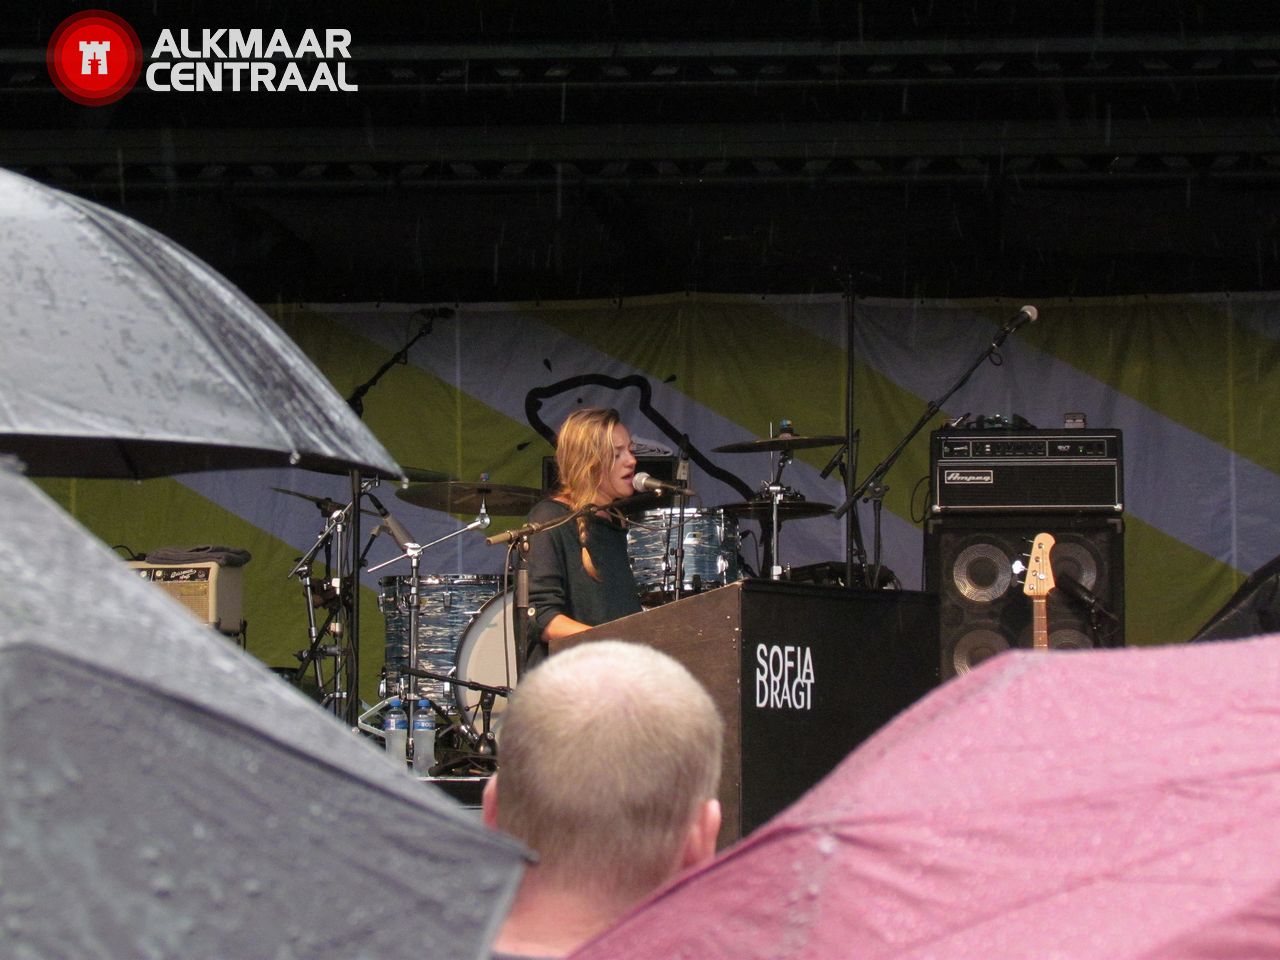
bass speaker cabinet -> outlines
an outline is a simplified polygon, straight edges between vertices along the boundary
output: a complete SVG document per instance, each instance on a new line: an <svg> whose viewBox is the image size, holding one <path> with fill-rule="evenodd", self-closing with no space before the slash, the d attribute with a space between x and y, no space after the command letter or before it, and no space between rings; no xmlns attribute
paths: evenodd
<svg viewBox="0 0 1280 960"><path fill-rule="evenodd" d="M1048 532L1056 538L1050 559L1056 582L1066 575L1096 600L1092 608L1085 597L1057 588L1048 595L1047 609L1051 648L1070 649L1123 645L1124 600L1123 519L1116 517L1046 514L1042 515L950 516L928 520L925 533L925 587L939 596L940 675L944 680L968 671L983 660L1011 647L1031 648L1031 599L1024 594L1021 570L1036 534Z"/></svg>

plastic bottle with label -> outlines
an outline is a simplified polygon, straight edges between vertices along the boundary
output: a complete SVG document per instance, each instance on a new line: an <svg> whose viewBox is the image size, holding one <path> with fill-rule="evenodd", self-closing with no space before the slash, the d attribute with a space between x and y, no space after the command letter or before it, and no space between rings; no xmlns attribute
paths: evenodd
<svg viewBox="0 0 1280 960"><path fill-rule="evenodd" d="M428 700L419 700L413 722L413 736L414 748L413 767L418 776L428 776L430 768L435 764L436 713Z"/></svg>
<svg viewBox="0 0 1280 960"><path fill-rule="evenodd" d="M392 698L383 720L383 728L386 753L389 759L403 770L407 757L408 735L408 718L399 698Z"/></svg>

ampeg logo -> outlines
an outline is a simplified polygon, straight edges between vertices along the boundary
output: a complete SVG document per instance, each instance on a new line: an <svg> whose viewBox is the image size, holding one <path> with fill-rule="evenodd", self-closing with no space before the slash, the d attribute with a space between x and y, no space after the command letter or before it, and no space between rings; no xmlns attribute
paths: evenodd
<svg viewBox="0 0 1280 960"><path fill-rule="evenodd" d="M49 72L57 88L70 99L85 106L99 106L116 102L133 88L141 74L143 51L138 35L128 23L117 15L101 10L87 10L70 16L57 27L49 43L46 56Z"/></svg>
<svg viewBox="0 0 1280 960"><path fill-rule="evenodd" d="M811 649L804 646L758 644L756 650L755 705L759 708L810 710L813 705L812 688L815 678Z"/></svg>
<svg viewBox="0 0 1280 960"><path fill-rule="evenodd" d="M947 484L992 484L994 480L992 470L975 469L977 470L944 470L943 482Z"/></svg>

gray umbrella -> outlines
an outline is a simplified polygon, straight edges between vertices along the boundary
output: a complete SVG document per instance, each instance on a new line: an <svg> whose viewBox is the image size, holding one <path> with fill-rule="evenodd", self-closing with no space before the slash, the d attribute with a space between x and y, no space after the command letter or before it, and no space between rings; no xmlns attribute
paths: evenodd
<svg viewBox="0 0 1280 960"><path fill-rule="evenodd" d="M162 235L104 207L0 169L0 339L0 450L17 453L33 476L146 477L198 470L285 465L335 472L354 466L387 476L401 476L396 463L314 366L268 316L222 276Z"/></svg>
<svg viewBox="0 0 1280 960"><path fill-rule="evenodd" d="M290 958L481 957L512 896L522 860L517 844L484 829L438 790L393 770L385 758L224 638L196 624L175 601L131 575L125 566L24 478L0 467L0 584L0 923L7 957L213 957Z"/></svg>

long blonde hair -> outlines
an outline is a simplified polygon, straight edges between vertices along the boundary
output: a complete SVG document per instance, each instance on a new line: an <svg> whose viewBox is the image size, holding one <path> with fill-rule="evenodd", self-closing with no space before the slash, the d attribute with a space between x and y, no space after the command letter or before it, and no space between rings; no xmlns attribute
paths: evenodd
<svg viewBox="0 0 1280 960"><path fill-rule="evenodd" d="M614 428L620 423L620 414L614 408L583 407L572 412L562 424L556 443L556 459L560 484L557 494L574 511L591 504L612 468L615 455L613 445ZM599 581L601 577L590 555L587 545L587 518L584 514L576 520L583 567L592 579Z"/></svg>

